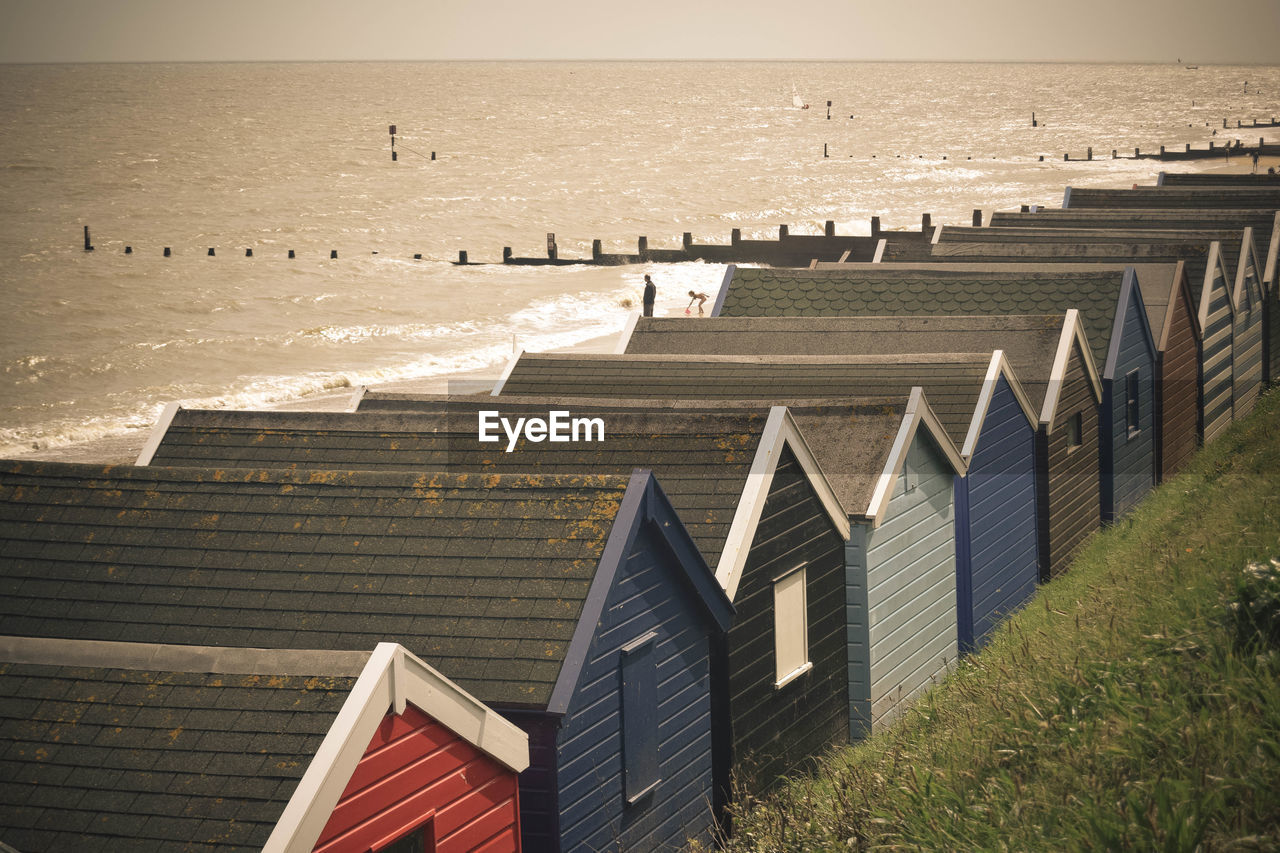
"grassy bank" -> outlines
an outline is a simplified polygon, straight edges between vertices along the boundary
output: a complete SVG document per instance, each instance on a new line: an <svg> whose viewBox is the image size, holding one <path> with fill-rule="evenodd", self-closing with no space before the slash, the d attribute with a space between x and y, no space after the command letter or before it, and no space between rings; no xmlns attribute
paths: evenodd
<svg viewBox="0 0 1280 853"><path fill-rule="evenodd" d="M1280 579L1268 560L1280 557L1280 392L1265 395L1255 413L1198 455L1188 470L1152 494L1132 515L1090 541L1070 573L1042 589L1029 607L1008 621L988 649L966 661L891 731L823 758L813 777L795 781L768 798L740 798L730 851L784 851L888 848L946 850L1280 850Z"/></svg>

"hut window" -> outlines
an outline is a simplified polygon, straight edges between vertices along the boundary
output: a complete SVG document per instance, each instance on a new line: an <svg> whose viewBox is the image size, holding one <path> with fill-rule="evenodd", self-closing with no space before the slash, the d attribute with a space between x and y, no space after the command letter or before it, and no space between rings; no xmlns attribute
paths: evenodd
<svg viewBox="0 0 1280 853"><path fill-rule="evenodd" d="M1134 370L1127 374L1125 382L1126 394L1126 422L1129 438L1135 437L1141 430L1139 395L1139 370Z"/></svg>
<svg viewBox="0 0 1280 853"><path fill-rule="evenodd" d="M813 668L808 658L807 619L806 564L802 564L774 579L775 641L776 688L780 688Z"/></svg>
<svg viewBox="0 0 1280 853"><path fill-rule="evenodd" d="M1076 412L1068 419L1067 426L1067 446L1069 451L1080 447L1083 443L1083 412Z"/></svg>
<svg viewBox="0 0 1280 853"><path fill-rule="evenodd" d="M623 783L627 804L633 804L655 789L659 780L658 707L656 664L656 633L650 632L621 648Z"/></svg>

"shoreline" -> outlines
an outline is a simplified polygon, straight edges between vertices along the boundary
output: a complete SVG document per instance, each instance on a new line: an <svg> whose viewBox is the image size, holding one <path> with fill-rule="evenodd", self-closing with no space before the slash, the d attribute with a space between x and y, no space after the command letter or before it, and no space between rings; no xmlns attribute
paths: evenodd
<svg viewBox="0 0 1280 853"><path fill-rule="evenodd" d="M13 455L7 458L31 461L53 461L107 465L134 464L151 435L153 427L56 447L34 449L27 453ZM474 383L475 388L492 387L504 369L504 365L459 373L405 380L367 386L378 391L432 395L448 394L453 383ZM263 411L297 411L342 412L347 410L357 385L338 391L327 391L263 407ZM580 342L568 347L554 349L549 352L613 352L618 342L618 335L607 335Z"/></svg>
<svg viewBox="0 0 1280 853"><path fill-rule="evenodd" d="M36 449L9 457L13 459L70 462L108 465L133 464L151 435L151 428L56 447ZM505 364L466 372L398 381L368 386L379 391L431 395L449 394L452 383L474 384L466 393L472 393L496 382ZM340 390L320 393L264 407L265 410L340 412L348 409L352 395L356 390L355 386ZM1212 163L1196 162L1193 169L1152 169L1151 184L1160 171L1214 173L1248 173L1254 170L1248 157L1242 157ZM572 346L554 349L549 352L610 353L615 351L620 335L614 334L586 340ZM1269 168L1280 170L1280 157L1261 157L1257 168L1260 173Z"/></svg>

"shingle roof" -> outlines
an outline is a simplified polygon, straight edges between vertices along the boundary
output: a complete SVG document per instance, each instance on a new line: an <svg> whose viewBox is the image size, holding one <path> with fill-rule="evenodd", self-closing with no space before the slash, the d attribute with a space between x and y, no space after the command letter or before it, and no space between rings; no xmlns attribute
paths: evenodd
<svg viewBox="0 0 1280 853"><path fill-rule="evenodd" d="M0 663L0 840L20 850L261 850L357 678L323 666L307 673L232 674L185 670L147 670L52 663Z"/></svg>
<svg viewBox="0 0 1280 853"><path fill-rule="evenodd" d="M0 621L12 635L243 647L367 650L380 641L397 641L489 704L538 706L547 702L629 479L615 476L492 475L112 467L59 463L7 462L0 464Z"/></svg>
<svg viewBox="0 0 1280 853"><path fill-rule="evenodd" d="M1078 210L1043 210L1033 213L994 212L990 224L996 228L1011 227L1061 228L1066 227L1117 228L1128 229L1241 229L1251 226L1258 251L1258 263L1263 264L1270 255L1273 240L1280 225L1280 213L1268 210L1118 209L1087 208Z"/></svg>
<svg viewBox="0 0 1280 853"><path fill-rule="evenodd" d="M933 263L928 264L852 264L840 269L800 270L737 268L725 296L721 316L855 316L1017 314L1028 315L1061 314L1072 308L1078 309L1099 370L1104 365L1123 278L1122 270L1083 270L1053 266L1038 271L1001 269L999 264L956 265Z"/></svg>
<svg viewBox="0 0 1280 853"><path fill-rule="evenodd" d="M850 515L861 515L868 508L878 479L889 460L895 439L908 411L908 394L898 394L891 398L828 398L820 400L788 400L787 408L840 502ZM660 410L681 418L716 412L765 412L768 403L737 400L721 400L634 398L603 398L524 395L491 399L493 405L555 406L588 412ZM360 411L438 411L442 405L452 405L457 398L369 391L360 400Z"/></svg>
<svg viewBox="0 0 1280 853"><path fill-rule="evenodd" d="M1217 209L1280 209L1280 189L1269 187L1221 187L1203 188L1181 187L1141 187L1129 189L1066 187L1063 206L1068 209L1089 208L1164 208L1212 210Z"/></svg>
<svg viewBox="0 0 1280 853"><path fill-rule="evenodd" d="M980 353L1003 348L1023 387L1039 409L1042 404L1065 321L1064 315L990 315L966 316L917 316L640 318L626 346L627 354L790 355L890 355L902 353Z"/></svg>
<svg viewBox="0 0 1280 853"><path fill-rule="evenodd" d="M1095 260L1101 257L1114 257L1120 259L1140 259L1145 263L1176 263L1179 259L1186 263L1193 280L1203 280L1210 243L1218 243L1226 274L1232 282L1237 276L1242 255L1249 244L1243 229L1226 230L1124 231L1090 229L998 228L949 230L944 227L941 241L935 246L932 258L947 258L950 252L958 252L966 257L987 260L1000 257L1024 257L1039 253L1057 260ZM1035 248L1013 248L1027 245ZM1007 233L1007 239L998 239Z"/></svg>
<svg viewBox="0 0 1280 853"><path fill-rule="evenodd" d="M794 400L828 397L903 397L915 386L923 387L927 400L957 446L961 445L971 423L991 357L989 353L912 354L887 356L722 356L684 355L525 354L517 361L501 389L503 396L577 394L590 397L675 398L707 400L760 400L782 405Z"/></svg>
<svg viewBox="0 0 1280 853"><path fill-rule="evenodd" d="M506 452L508 440L500 427L492 431L501 437L497 443L478 442L478 411L499 409L513 421L521 414L545 417L558 404L500 401L489 398L435 398L435 404L412 412L315 413L178 410L149 464L170 466L315 468L331 470L449 471L453 473L628 474L637 467L652 470L709 564L714 565L724 544L769 413L767 407L718 413L650 411L580 404L572 409L573 416L600 414L604 428L604 440L552 443L519 439L514 452Z"/></svg>

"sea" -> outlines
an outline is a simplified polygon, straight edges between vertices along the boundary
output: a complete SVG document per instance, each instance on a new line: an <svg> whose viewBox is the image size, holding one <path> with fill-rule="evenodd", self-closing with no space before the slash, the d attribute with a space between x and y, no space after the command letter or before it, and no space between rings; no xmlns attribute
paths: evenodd
<svg viewBox="0 0 1280 853"><path fill-rule="evenodd" d="M372 62L368 63L0 65L0 292L8 318L0 335L0 457L56 453L107 440L141 443L167 402L193 407L329 406L359 385L444 392L466 377L497 376L514 352L611 345L639 302L645 273L658 284L657 315L683 315L690 289L715 295L724 265L703 263L541 267L502 265L504 246L516 256L545 257L553 233L560 258L590 257L593 239L608 253L633 252L641 235L651 248L676 248L687 231L698 243L728 243L733 228L745 238L774 238L784 223L793 234L820 233L829 219L840 234L868 234L873 215L887 228L918 229L924 212L938 223L970 224L973 211L1061 204L1064 187L1150 184L1160 169L1191 170L1208 166L1110 158L1112 153L1276 139L1280 129L1235 128L1280 114L1280 66L778 62Z"/></svg>

